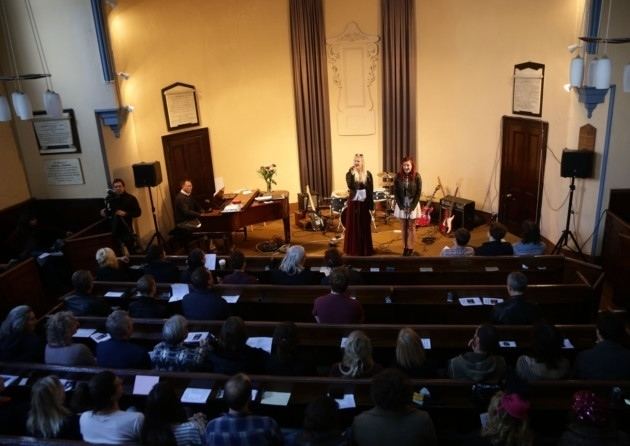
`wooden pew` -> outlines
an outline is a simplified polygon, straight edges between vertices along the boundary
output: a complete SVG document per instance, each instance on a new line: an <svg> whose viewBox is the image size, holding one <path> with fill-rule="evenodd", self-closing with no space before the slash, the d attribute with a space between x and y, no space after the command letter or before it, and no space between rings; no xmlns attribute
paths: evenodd
<svg viewBox="0 0 630 446"><path fill-rule="evenodd" d="M67 237L63 249L66 257L73 270L83 269L95 271L97 267L95 256L96 251L103 247L110 247L114 249L115 245L108 220L104 218Z"/></svg>
<svg viewBox="0 0 630 446"><path fill-rule="evenodd" d="M414 285L392 286L363 285L350 287L350 293L360 301L364 309L367 322L431 324L441 320L451 323L479 323L489 319L492 309L489 305L462 307L455 297L454 302L447 302L447 294L452 293L457 297L493 297L506 298L507 293L505 285ZM244 320L291 320L297 322L309 322L313 320L312 311L313 302L317 297L329 293L329 288L325 286L237 285L217 285L214 290L221 296L239 295L238 303L231 305L233 314L241 316ZM529 285L526 295L528 299L539 304L547 320L552 323L592 323L599 303L590 286L583 284ZM108 291L124 291L127 298L112 298L110 304L124 308L128 305L129 297L135 291L135 282L95 282L94 294L103 295ZM166 299L170 295L170 284L159 284L158 293Z"/></svg>
<svg viewBox="0 0 630 446"><path fill-rule="evenodd" d="M29 258L4 271L0 276L0 296L2 296L0 303L0 315L4 316L9 311L14 307L20 305L28 305L34 310L36 314L43 314L51 305L47 301L38 266L35 258Z"/></svg>

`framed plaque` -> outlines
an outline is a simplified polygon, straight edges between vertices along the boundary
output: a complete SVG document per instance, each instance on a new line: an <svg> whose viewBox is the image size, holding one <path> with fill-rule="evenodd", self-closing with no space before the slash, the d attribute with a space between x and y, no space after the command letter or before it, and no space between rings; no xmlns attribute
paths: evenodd
<svg viewBox="0 0 630 446"><path fill-rule="evenodd" d="M80 153L80 146L73 109L63 109L63 117L57 118L48 117L45 111L34 111L32 123L39 149L40 155L44 155L66 153Z"/></svg>
<svg viewBox="0 0 630 446"><path fill-rule="evenodd" d="M161 91L167 127L168 131L197 126L199 125L199 117L198 113L195 87L191 85L177 82L163 88Z"/></svg>
<svg viewBox="0 0 630 446"><path fill-rule="evenodd" d="M532 62L525 62L514 66L513 108L513 114L542 117L542 110L544 75L545 65Z"/></svg>

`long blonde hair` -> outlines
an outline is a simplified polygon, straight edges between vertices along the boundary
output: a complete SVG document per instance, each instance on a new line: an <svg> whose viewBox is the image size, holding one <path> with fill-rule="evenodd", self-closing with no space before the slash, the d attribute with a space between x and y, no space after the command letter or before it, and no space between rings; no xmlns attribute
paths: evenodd
<svg viewBox="0 0 630 446"><path fill-rule="evenodd" d="M355 330L349 334L347 343L345 347L342 361L338 368L344 377L349 377L353 378L358 377L371 370L374 365L372 354L372 347L370 338L364 332L359 330Z"/></svg>
<svg viewBox="0 0 630 446"><path fill-rule="evenodd" d="M65 418L71 413L64 405L65 394L63 386L57 376L51 375L40 379L33 385L31 393L31 407L28 416L27 423L27 430L34 436L44 438L53 438L57 436L62 427Z"/></svg>
<svg viewBox="0 0 630 446"><path fill-rule="evenodd" d="M417 368L422 366L425 360L425 353L420 336L412 329L408 327L404 327L399 331L396 348L396 360L397 364L407 369Z"/></svg>
<svg viewBox="0 0 630 446"><path fill-rule="evenodd" d="M112 249L108 247L104 247L97 250L95 257L99 267L106 267L117 268L119 267L118 260L115 253Z"/></svg>
<svg viewBox="0 0 630 446"><path fill-rule="evenodd" d="M500 444L506 446L531 446L533 443L533 437L527 419L521 420L513 417L499 406L505 393L499 390L492 398L488 407L488 422L482 431L482 437L489 439L492 444Z"/></svg>
<svg viewBox="0 0 630 446"><path fill-rule="evenodd" d="M361 161L359 170L353 166L352 171L354 177L354 181L360 183L366 183L367 179L367 172L365 168L365 162L362 154L355 154L354 160L358 159Z"/></svg>

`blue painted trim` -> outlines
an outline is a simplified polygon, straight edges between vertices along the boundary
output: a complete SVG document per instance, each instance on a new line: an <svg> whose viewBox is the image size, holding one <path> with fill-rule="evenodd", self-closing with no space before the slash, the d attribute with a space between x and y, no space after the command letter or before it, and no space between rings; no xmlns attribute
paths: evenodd
<svg viewBox="0 0 630 446"><path fill-rule="evenodd" d="M113 62L110 49L106 25L106 21L103 12L102 0L91 0L91 4L95 26L95 28L101 63L104 80L107 82L112 82L115 78Z"/></svg>
<svg viewBox="0 0 630 446"><path fill-rule="evenodd" d="M602 0L591 0L589 14L589 19L587 33L587 37L593 38L598 37L600 17L601 17ZM598 49L598 44L595 42L591 42L586 44L585 48L587 53L592 54L596 54Z"/></svg>
<svg viewBox="0 0 630 446"><path fill-rule="evenodd" d="M123 120L121 114L122 113L120 109L115 108L113 109L106 109L96 110L95 113L99 122L109 127L117 138L119 138Z"/></svg>
<svg viewBox="0 0 630 446"><path fill-rule="evenodd" d="M587 116L589 119L592 117L592 113L597 106L605 101L605 96L609 89L599 89L592 87L578 87L579 101L585 105L587 112Z"/></svg>
<svg viewBox="0 0 630 446"><path fill-rule="evenodd" d="M597 251L599 232L604 195L606 184L607 167L610 147L610 140L613 122L614 112L614 106L616 89L616 85L610 85L610 92L608 112L604 144L604 148L602 156L602 163L600 172L598 198L597 202L595 220L591 251L591 255L596 255Z"/></svg>

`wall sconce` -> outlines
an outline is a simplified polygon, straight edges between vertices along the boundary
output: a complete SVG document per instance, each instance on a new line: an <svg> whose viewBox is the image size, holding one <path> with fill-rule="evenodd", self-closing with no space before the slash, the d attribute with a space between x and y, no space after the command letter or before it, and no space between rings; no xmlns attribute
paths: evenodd
<svg viewBox="0 0 630 446"><path fill-rule="evenodd" d="M122 72L122 71L117 73L118 76L125 80L128 80L130 78L130 74L127 72Z"/></svg>

